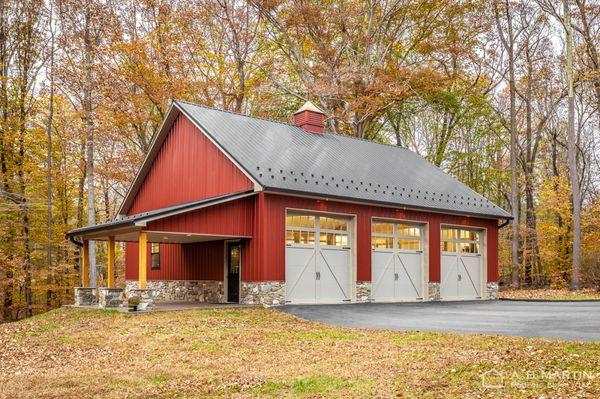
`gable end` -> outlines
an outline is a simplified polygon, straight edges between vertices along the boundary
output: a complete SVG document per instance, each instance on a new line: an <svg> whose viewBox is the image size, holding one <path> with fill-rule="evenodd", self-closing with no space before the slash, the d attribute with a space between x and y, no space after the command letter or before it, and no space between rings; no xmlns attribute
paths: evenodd
<svg viewBox="0 0 600 399"><path fill-rule="evenodd" d="M150 149L119 210L120 215L130 215L165 207L230 193L261 188L255 180L250 176L224 151L187 116L181 112L175 103L171 108L152 144Z"/></svg>

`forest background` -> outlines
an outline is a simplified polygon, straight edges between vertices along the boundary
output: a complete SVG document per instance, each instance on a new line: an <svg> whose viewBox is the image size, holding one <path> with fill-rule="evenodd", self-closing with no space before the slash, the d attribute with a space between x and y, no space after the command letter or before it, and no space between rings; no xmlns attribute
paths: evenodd
<svg viewBox="0 0 600 399"><path fill-rule="evenodd" d="M112 219L173 98L284 121L308 99L326 111L328 130L410 148L512 213L515 220L500 232L501 284L506 287L600 288L600 188L599 173L600 97L600 2L596 0L483 0L289 0L0 0L0 312L2 321L21 319L70 302L74 285L78 285L78 249L64 238L66 230ZM96 243L92 256L99 286L106 282L106 244ZM123 278L122 248L118 276Z"/></svg>

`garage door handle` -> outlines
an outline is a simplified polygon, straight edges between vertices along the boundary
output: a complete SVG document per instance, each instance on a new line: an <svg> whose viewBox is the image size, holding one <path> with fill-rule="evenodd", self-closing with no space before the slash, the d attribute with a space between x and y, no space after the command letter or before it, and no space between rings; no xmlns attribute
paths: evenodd
<svg viewBox="0 0 600 399"><path fill-rule="evenodd" d="M458 281L461 281L462 279L462 277L459 273L458 277Z"/></svg>
<svg viewBox="0 0 600 399"><path fill-rule="evenodd" d="M316 272L316 280L320 280L320 272Z"/></svg>
<svg viewBox="0 0 600 399"><path fill-rule="evenodd" d="M398 273L394 273L394 277L395 281L398 281L399 277Z"/></svg>

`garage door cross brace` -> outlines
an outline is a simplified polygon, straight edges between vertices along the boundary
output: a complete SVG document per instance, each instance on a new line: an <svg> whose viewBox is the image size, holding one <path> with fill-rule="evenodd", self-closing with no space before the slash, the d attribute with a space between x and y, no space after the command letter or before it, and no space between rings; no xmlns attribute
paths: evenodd
<svg viewBox="0 0 600 399"><path fill-rule="evenodd" d="M315 254L316 251L313 251L313 252L306 263L305 264L301 272L296 281L289 291L289 296L293 292L300 280L302 276L306 270L311 260L314 258Z"/></svg>
<svg viewBox="0 0 600 399"><path fill-rule="evenodd" d="M407 277L416 293L417 297L420 297L420 294L412 280L403 262L397 253L396 256L400 262L405 272Z"/></svg>
<svg viewBox="0 0 600 399"><path fill-rule="evenodd" d="M477 296L481 296L480 295L474 283L466 266L463 260L462 261L462 257L459 257L461 262L462 263L466 273L472 285Z"/></svg>
<svg viewBox="0 0 600 399"><path fill-rule="evenodd" d="M321 256L325 262L326 265L334 279L336 283L342 292L345 298L348 298L344 290L340 284L334 273L329 264L325 258L322 252L319 252Z"/></svg>

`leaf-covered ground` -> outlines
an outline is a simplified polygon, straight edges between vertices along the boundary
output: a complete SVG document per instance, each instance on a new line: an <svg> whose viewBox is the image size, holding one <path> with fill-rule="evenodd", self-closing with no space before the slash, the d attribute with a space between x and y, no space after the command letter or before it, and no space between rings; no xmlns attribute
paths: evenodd
<svg viewBox="0 0 600 399"><path fill-rule="evenodd" d="M555 300L579 300L596 299L600 300L600 291L589 289L584 289L577 291L573 291L566 289L530 289L528 290L510 290L500 291L500 297L510 299L532 299Z"/></svg>
<svg viewBox="0 0 600 399"><path fill-rule="evenodd" d="M20 322L0 325L0 398L159 397L376 397L455 398L504 397L551 398L600 397L600 343L583 343L493 336L361 330L332 327L299 319L273 310L253 308L229 308L131 315L108 311L61 309ZM483 388L481 374L493 369L500 374L489 373L485 384L502 388Z"/></svg>

